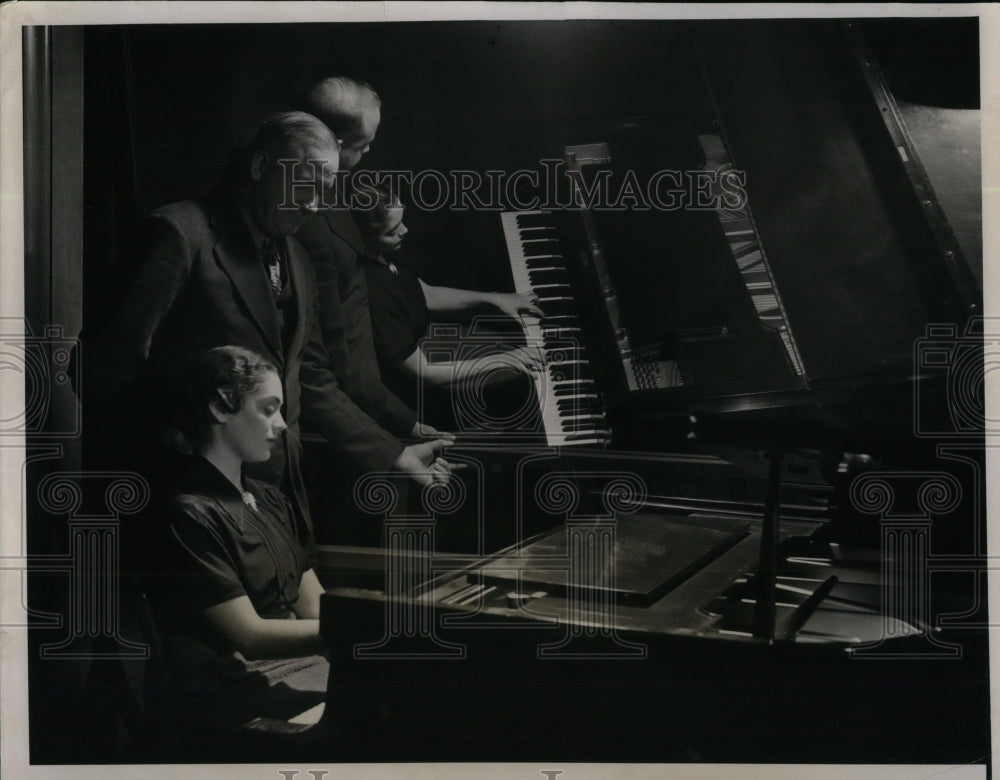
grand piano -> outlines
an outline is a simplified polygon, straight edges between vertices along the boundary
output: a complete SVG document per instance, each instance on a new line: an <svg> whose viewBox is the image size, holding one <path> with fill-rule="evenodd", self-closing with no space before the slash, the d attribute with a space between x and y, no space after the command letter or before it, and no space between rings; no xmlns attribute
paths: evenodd
<svg viewBox="0 0 1000 780"><path fill-rule="evenodd" d="M461 429L453 457L470 465L459 487L432 489L404 510L390 498L391 482L368 484L387 529L381 549L328 548L322 625L333 663L324 725L341 738L345 760L661 761L942 762L985 740L983 561L982 406L972 378L982 369L982 295L877 60L856 24L779 22L692 26L670 40L678 74L639 111L551 121L551 133L519 165L559 164L555 207L518 191L496 212L419 215L424 231L447 230L453 259L475 254L506 288L537 294L549 316L507 336L541 348L549 364L535 379L539 423L527 436ZM658 192L629 189L629 179L646 184L663 171ZM600 202L602 187L626 202Z"/></svg>

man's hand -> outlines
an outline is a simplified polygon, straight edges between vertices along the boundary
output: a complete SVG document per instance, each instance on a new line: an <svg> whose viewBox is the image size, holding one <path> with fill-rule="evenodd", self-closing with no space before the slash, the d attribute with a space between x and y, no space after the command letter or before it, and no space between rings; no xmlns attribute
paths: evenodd
<svg viewBox="0 0 1000 780"><path fill-rule="evenodd" d="M446 440L450 443L454 443L456 437L453 433L441 431L430 425L417 421L414 425L409 435L413 438L417 439L428 440L442 439Z"/></svg>
<svg viewBox="0 0 1000 780"><path fill-rule="evenodd" d="M434 483L446 484L452 472L463 467L462 464L453 464L437 454L452 443L449 439L440 438L435 440L407 446L393 464L395 468L409 476L422 486Z"/></svg>
<svg viewBox="0 0 1000 780"><path fill-rule="evenodd" d="M517 293L495 293L491 299L494 306L504 314L514 319L518 319L520 315L525 314L544 319L545 313L538 305L537 296Z"/></svg>

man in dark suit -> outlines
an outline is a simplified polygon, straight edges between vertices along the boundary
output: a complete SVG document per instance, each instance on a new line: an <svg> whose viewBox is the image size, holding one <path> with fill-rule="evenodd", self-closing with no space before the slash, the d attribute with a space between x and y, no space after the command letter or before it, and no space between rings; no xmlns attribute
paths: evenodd
<svg viewBox="0 0 1000 780"><path fill-rule="evenodd" d="M317 281L320 328L334 372L344 391L363 409L389 431L400 436L434 437L440 435L433 427L422 423L415 412L384 385L379 369L373 338L366 277L361 263L365 243L346 205L351 193L341 192L337 207L324 210L305 225L297 236L311 258ZM352 170L368 150L376 135L381 118L379 97L370 86L346 77L337 76L324 79L306 92L302 108L323 120L339 139L341 172ZM375 542L370 533L374 525L354 499L354 484L363 471L338 473L329 490L317 500L330 502L328 511L342 517L349 536L337 540L363 545ZM408 501L406 486L397 484L401 507Z"/></svg>
<svg viewBox="0 0 1000 780"><path fill-rule="evenodd" d="M310 260L291 236L318 209L323 189L330 186L340 158L336 139L326 126L309 114L291 112L269 116L259 127L243 153L233 158L224 184L205 200L180 202L157 209L146 222L122 304L101 337L85 347L85 405L110 411L123 398L139 398L141 411L132 424L146 427L169 407L172 384L193 357L211 347L234 344L259 352L279 367L284 387L286 431L260 475L281 484L307 518L308 503L301 473L300 419L325 437L342 461L364 471L402 470L423 483L448 479L449 463L435 455L447 442L444 438L405 447L349 400L331 371L317 321L316 285Z"/></svg>
<svg viewBox="0 0 1000 780"><path fill-rule="evenodd" d="M332 367L345 392L360 406L388 430L399 435L420 435L423 431L415 412L383 384L374 347L366 277L360 264L365 244L349 211L339 207L326 210L302 228L298 238L311 256L318 284L321 332L330 354ZM304 109L323 120L337 137L340 145L340 171L352 171L373 142L380 122L380 99L369 85L344 77L330 77L316 84L306 93Z"/></svg>

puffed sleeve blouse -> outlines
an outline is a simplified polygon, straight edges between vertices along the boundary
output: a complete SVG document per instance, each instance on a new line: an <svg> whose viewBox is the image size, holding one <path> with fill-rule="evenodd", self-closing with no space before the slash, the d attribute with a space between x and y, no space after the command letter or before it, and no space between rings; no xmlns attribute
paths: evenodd
<svg viewBox="0 0 1000 780"><path fill-rule="evenodd" d="M201 613L208 608L246 594L261 618L292 617L302 574L315 564L316 544L307 525L298 521L290 503L277 487L252 479L245 479L246 497L206 459L193 457L167 502L160 537L164 546L161 557L161 595L166 597L171 632L199 635L204 633L200 624Z"/></svg>

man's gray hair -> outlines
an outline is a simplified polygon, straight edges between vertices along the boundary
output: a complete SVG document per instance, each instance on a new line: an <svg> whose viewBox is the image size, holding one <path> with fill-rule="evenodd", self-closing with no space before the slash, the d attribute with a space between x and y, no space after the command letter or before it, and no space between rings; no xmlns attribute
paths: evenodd
<svg viewBox="0 0 1000 780"><path fill-rule="evenodd" d="M376 92L369 84L344 76L334 76L321 80L306 91L304 108L322 120L342 140L349 141L362 130L362 115L364 111L380 107L381 102Z"/></svg>
<svg viewBox="0 0 1000 780"><path fill-rule="evenodd" d="M318 149L337 148L337 140L332 130L323 122L313 115L299 111L270 114L257 127L248 145L248 151L252 154L258 151L266 151L274 158L288 156L295 145L302 144L314 147Z"/></svg>
<svg viewBox="0 0 1000 780"><path fill-rule="evenodd" d="M227 164L225 179L231 183L237 184L249 177L249 163L256 153L262 151L267 153L272 161L291 156L293 148L298 144L321 149L339 150L336 136L326 124L313 115L299 111L275 113L267 116L256 128L248 141L237 148Z"/></svg>

